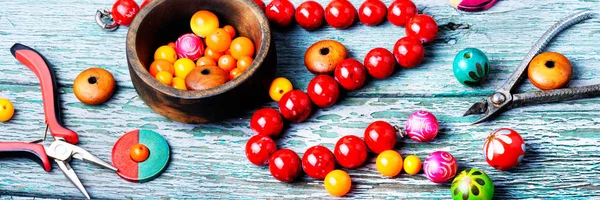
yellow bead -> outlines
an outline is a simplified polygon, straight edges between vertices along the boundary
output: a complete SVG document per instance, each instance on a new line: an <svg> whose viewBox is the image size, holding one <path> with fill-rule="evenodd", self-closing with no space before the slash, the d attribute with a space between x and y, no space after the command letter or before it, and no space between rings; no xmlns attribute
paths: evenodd
<svg viewBox="0 0 600 200"><path fill-rule="evenodd" d="M157 73L155 78L160 82L166 85L170 86L172 85L173 77L171 74L166 71L162 71Z"/></svg>
<svg viewBox="0 0 600 200"><path fill-rule="evenodd" d="M324 180L324 186L326 190L330 195L334 196L339 197L343 196L349 192L351 188L351 179L349 175L344 171L340 170L333 170L327 174Z"/></svg>
<svg viewBox="0 0 600 200"><path fill-rule="evenodd" d="M172 47L165 45L160 47L155 51L154 58L154 60L161 60L161 59L169 61L170 63L174 63L177 59L177 54L175 50Z"/></svg>
<svg viewBox="0 0 600 200"><path fill-rule="evenodd" d="M418 173L421 170L422 166L421 160L418 157L414 155L410 155L406 157L404 161L404 170L407 174L414 175Z"/></svg>
<svg viewBox="0 0 600 200"><path fill-rule="evenodd" d="M187 90L187 88L185 84L185 79L184 79L180 77L175 77L173 78L173 82L172 86L177 89L182 90Z"/></svg>
<svg viewBox="0 0 600 200"><path fill-rule="evenodd" d="M403 165L403 161L401 155L397 152L393 150L386 150L379 154L376 160L376 167L379 172L384 176L389 177L393 177L397 175L402 171Z"/></svg>
<svg viewBox="0 0 600 200"><path fill-rule="evenodd" d="M0 122L5 122L9 120L13 117L14 113L14 109L13 105L10 100L4 98L0 98Z"/></svg>
<svg viewBox="0 0 600 200"><path fill-rule="evenodd" d="M196 12L192 17L190 23L191 28L194 33L199 36L203 38L204 38L211 33L216 29L219 28L219 21L217 16L213 13L209 11L205 10L203 10Z"/></svg>
<svg viewBox="0 0 600 200"><path fill-rule="evenodd" d="M293 89L292 83L287 79L282 77L281 77L274 79L270 87L269 92L270 97L276 102L279 102L282 96Z"/></svg>
<svg viewBox="0 0 600 200"><path fill-rule="evenodd" d="M175 76L178 77L185 79L189 73L191 71L196 67L195 62L188 58L182 58L175 61L174 66Z"/></svg>

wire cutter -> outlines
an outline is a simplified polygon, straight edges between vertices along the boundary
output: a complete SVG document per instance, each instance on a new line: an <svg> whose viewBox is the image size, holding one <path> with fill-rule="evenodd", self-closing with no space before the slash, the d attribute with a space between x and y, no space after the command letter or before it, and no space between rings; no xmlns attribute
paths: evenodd
<svg viewBox="0 0 600 200"><path fill-rule="evenodd" d="M40 82L46 125L47 123L46 131L50 131L54 139L50 146L46 147L36 142L31 143L25 142L0 142L0 152L5 156L26 156L38 162L47 172L51 171L51 165L49 159L54 159L67 178L83 193L87 199L91 199L89 195L69 163L73 157L74 158L89 162L116 172L116 168L110 164L93 155L89 152L75 145L79 139L77 133L64 127L63 127L59 113L59 99L57 93L57 86L53 70L43 56L32 48L17 43L11 47L11 53L18 61L25 65L36 74Z"/></svg>
<svg viewBox="0 0 600 200"><path fill-rule="evenodd" d="M553 26L540 38L522 61L517 69L502 86L486 99L472 105L464 115L465 116L476 114L482 114L484 115L472 124L476 124L488 120L506 110L528 104L536 104L563 101L584 98L594 97L600 95L600 84L581 87L567 88L543 91L539 91L516 94L513 93L518 82L524 78L526 69L533 58L544 50L548 43L559 33L571 26L593 17L595 13L588 11L582 11L571 15L563 19Z"/></svg>

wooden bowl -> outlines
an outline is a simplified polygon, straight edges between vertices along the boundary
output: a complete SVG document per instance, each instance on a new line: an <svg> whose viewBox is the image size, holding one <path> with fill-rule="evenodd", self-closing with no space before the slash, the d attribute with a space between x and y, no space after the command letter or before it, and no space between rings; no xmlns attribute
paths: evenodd
<svg viewBox="0 0 600 200"><path fill-rule="evenodd" d="M154 111L172 120L187 123L204 123L235 116L248 108L263 102L268 99L268 90L276 69L276 51L267 19L262 10L250 0L154 0L144 7L135 18L129 28L126 43L126 50L131 80L140 98ZM148 68L153 61L154 52L159 47L175 41L182 34L191 33L190 22L192 15L199 10L208 10L216 14L219 18L221 27L228 24L236 28L238 35L245 36L254 41L256 47L254 63L240 76L218 87L206 90L196 91L183 91L162 84L149 74Z"/></svg>

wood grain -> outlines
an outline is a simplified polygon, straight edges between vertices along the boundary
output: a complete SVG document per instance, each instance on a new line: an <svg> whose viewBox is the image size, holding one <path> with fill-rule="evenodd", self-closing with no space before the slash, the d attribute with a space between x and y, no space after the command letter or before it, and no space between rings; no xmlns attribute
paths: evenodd
<svg viewBox="0 0 600 200"><path fill-rule="evenodd" d="M425 63L414 69L399 70L386 80L369 82L363 89L349 93L333 108L319 110L304 123L291 125L277 142L279 147L292 149L300 154L311 146L319 144L332 148L339 137L349 134L362 136L365 127L374 120L385 120L401 126L409 114L421 108L433 112L441 122L441 132L433 142L420 144L404 138L397 147L403 156L414 154L423 159L430 153L440 149L451 152L459 161L459 171L473 166L484 170L495 181L497 199L524 198L588 199L600 196L599 160L597 152L600 148L600 98L524 107L506 112L492 122L472 126L473 117L460 117L470 104L487 96L507 79L534 42L559 19L577 10L589 9L599 12L598 0L529 1L503 0L487 12L472 14L457 12L444 1L436 0L415 1L421 12L432 15L440 27L440 36L427 48ZM60 89L65 126L80 134L80 146L109 161L113 143L126 132L140 128L155 130L168 140L172 148L172 161L164 174L151 182L140 184L126 182L113 173L79 161L73 161L72 165L92 197L103 199L214 198L240 199L267 198L329 198L321 181L311 180L305 174L297 182L290 184L280 183L270 176L268 169L254 166L246 160L243 149L246 141L252 134L248 126L251 111L238 118L205 125L188 125L170 121L153 112L137 96L129 79L125 50L126 27L111 33L103 33L92 20L96 9L112 7L112 2L97 0L86 1L64 0L59 3L49 0L4 1L0 10L0 64L0 97L12 99L17 112L11 122L0 124L0 141L31 141L42 138L44 127L40 90L35 75L17 62L7 51L13 43L19 42L35 48L44 54L55 67ZM303 66L303 52L314 42L324 39L335 39L344 43L353 57L361 60L370 49L377 47L391 48L398 38L405 36L404 29L385 23L376 27L367 27L357 23L348 30L335 30L328 26L310 33L295 25L290 29L274 31L278 56L278 76L288 77L296 87L304 90L313 75ZM52 173L45 173L37 163L24 159L1 159L0 164L0 198L33 197L74 199L83 197L54 165ZM393 179L384 178L376 172L373 155L364 167L349 172L353 179L353 191L347 196L359 199L450 199L449 184L432 184L423 175L409 176L405 174ZM562 53L572 61L574 72L570 87L600 83L600 19L594 18L571 28L551 43L548 50ZM482 153L483 139L492 131L501 127L510 127L520 132L527 142L527 152L522 164L509 172L493 170L485 161ZM119 86L111 101L99 106L86 106L73 96L72 83L79 72L90 67L102 67L113 73ZM459 84L452 75L451 62L456 53L466 47L480 48L490 57L492 67L489 80L479 87L471 88ZM526 80L520 90L525 91L536 89ZM363 0L350 0L357 8ZM297 7L302 0L292 0ZM274 102L262 106L275 107ZM316 0L324 5L330 1ZM392 0L383 0L388 5Z"/></svg>

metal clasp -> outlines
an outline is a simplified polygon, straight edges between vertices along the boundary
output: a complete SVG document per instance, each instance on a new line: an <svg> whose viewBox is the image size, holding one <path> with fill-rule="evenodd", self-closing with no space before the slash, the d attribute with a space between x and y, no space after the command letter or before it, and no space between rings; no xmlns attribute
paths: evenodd
<svg viewBox="0 0 600 200"><path fill-rule="evenodd" d="M96 22L100 27L102 30L108 32L115 31L119 26L113 19L110 11L106 10L100 11L102 10L97 10L96 17L95 15Z"/></svg>

